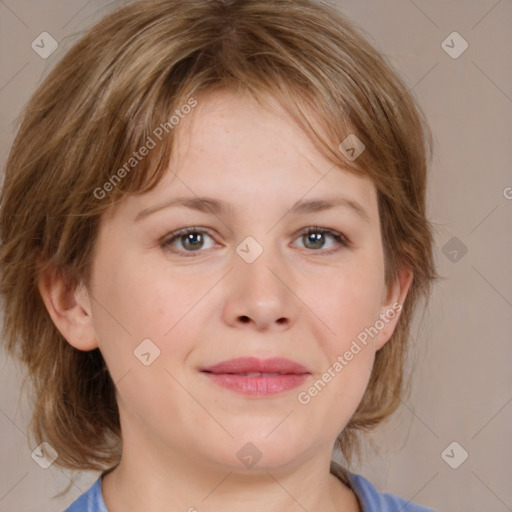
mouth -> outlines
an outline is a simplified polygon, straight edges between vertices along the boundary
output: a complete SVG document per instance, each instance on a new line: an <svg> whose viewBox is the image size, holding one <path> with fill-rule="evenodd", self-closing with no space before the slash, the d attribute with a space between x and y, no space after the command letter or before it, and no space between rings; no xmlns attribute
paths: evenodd
<svg viewBox="0 0 512 512"><path fill-rule="evenodd" d="M216 385L244 395L265 396L279 394L299 386L312 374L307 368L300 364L285 358L260 359L253 357L246 357L225 361L212 366L201 368L200 371Z"/></svg>

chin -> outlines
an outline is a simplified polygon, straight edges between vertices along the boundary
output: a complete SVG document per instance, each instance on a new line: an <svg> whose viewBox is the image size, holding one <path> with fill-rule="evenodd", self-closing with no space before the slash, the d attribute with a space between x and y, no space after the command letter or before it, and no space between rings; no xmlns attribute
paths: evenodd
<svg viewBox="0 0 512 512"><path fill-rule="evenodd" d="M217 445L214 452L209 452L209 458L214 457L216 462L228 467L232 471L240 473L257 473L261 471L270 471L285 468L304 455L305 445L304 435L300 439L289 430L277 428L273 433L271 429L265 428L257 429L253 424L252 428L248 428L238 434L232 431L234 438L222 445ZM272 426L275 430L276 424Z"/></svg>

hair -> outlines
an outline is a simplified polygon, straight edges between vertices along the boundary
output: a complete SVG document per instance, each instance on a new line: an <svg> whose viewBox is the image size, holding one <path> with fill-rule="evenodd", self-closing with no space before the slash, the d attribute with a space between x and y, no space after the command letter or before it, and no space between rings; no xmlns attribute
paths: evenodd
<svg viewBox="0 0 512 512"><path fill-rule="evenodd" d="M32 386L33 414L29 430L37 442L48 441L59 453L55 463L67 469L109 470L119 463L122 448L120 422L114 385L99 349L80 351L70 345L52 322L37 286L38 278L46 269L55 269L71 286L88 285L101 216L128 195L141 194L154 188L166 173L174 139L172 116L217 88L252 97L265 106L270 98L277 99L330 162L372 180L377 191L387 285L395 281L399 268L411 269L414 277L392 337L376 355L368 386L357 409L336 442L348 464L361 452L360 433L371 430L396 410L406 391L405 363L413 315L422 297L428 302L433 281L438 278L433 259L433 229L426 217L427 172L432 154L432 136L423 112L391 64L370 42L366 34L330 5L319 0L160 0L131 2L100 20L69 49L33 94L25 108L7 160L0 207L0 289L4 303L3 342L8 352L25 363ZM355 134L367 147L353 162L338 147L349 134ZM134 158L135 154L152 139L154 146L145 158Z"/></svg>

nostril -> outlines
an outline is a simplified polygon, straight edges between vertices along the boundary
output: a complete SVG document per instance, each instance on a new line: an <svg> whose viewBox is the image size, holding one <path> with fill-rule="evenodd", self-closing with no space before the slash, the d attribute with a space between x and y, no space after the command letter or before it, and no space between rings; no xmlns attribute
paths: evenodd
<svg viewBox="0 0 512 512"><path fill-rule="evenodd" d="M241 316L243 317L240 317L242 322L246 323L250 321L249 317L245 316Z"/></svg>

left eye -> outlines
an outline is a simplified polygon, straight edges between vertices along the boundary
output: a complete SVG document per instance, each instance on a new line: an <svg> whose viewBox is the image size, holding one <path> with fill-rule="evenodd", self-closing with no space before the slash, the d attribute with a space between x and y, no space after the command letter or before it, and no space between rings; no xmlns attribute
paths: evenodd
<svg viewBox="0 0 512 512"><path fill-rule="evenodd" d="M336 244L340 245L346 248L350 247L350 243L348 239L342 234L332 230L324 228L314 227L308 228L300 234L299 239L306 240L307 243L311 243L315 249L324 249L325 242L325 238L328 237L335 240ZM335 252L331 250L328 253Z"/></svg>
<svg viewBox="0 0 512 512"><path fill-rule="evenodd" d="M176 243L182 244L180 249L170 251L183 254L190 253L186 255L191 257L193 252L203 252L205 240L205 234L208 238L213 239L207 230L191 227L175 232L168 238L163 240L161 245L165 248L176 247ZM311 227L299 233L298 239L303 240L305 244L311 244L309 248L319 253L319 249L325 249L326 237L329 237L335 241L335 245L337 244L343 247L350 247L350 242L344 235L335 231L325 228ZM334 252L330 249L329 253ZM207 249L212 247L205 247Z"/></svg>

